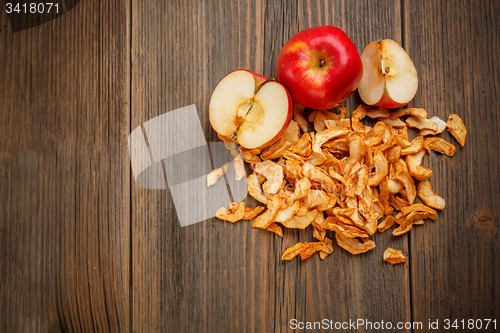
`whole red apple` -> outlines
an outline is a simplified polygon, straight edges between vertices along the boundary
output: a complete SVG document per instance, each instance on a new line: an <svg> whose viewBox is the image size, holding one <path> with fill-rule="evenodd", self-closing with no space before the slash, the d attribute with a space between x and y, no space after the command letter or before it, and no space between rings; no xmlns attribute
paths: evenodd
<svg viewBox="0 0 500 333"><path fill-rule="evenodd" d="M293 104L289 93L285 87L281 84L249 71L240 69L230 73L221 80L213 91L209 105L209 119L213 128L224 141L235 141L243 147L249 149L264 147L270 145L278 139L290 123L293 113Z"/></svg>
<svg viewBox="0 0 500 333"><path fill-rule="evenodd" d="M332 26L320 26L301 31L294 35L283 47L278 57L277 68L278 79L289 91L294 101L307 107L320 110L326 110L331 109L339 105L356 90L363 74L362 62L356 47L347 35L339 28Z"/></svg>

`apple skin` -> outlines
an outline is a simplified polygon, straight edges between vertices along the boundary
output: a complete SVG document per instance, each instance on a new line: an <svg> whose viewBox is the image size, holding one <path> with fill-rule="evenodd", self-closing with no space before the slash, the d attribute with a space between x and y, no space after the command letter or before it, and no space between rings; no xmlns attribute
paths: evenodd
<svg viewBox="0 0 500 333"><path fill-rule="evenodd" d="M259 85L266 81L268 78L245 69L239 69L241 70L250 73L254 78L257 84L258 85Z"/></svg>
<svg viewBox="0 0 500 333"><path fill-rule="evenodd" d="M372 106L376 106L383 107L389 109L393 109L401 107L409 103L410 102L403 103L399 103L395 101L390 97L388 92L385 88L382 96L380 100L375 104Z"/></svg>
<svg viewBox="0 0 500 333"><path fill-rule="evenodd" d="M276 136L266 143L256 148L258 148L258 149L267 147L274 143L278 140L289 125L292 119L293 115L293 102L290 94L286 87L282 85L285 90L287 94L289 106L289 108L286 120L283 127L276 135Z"/></svg>
<svg viewBox="0 0 500 333"><path fill-rule="evenodd" d="M319 110L328 110L338 106L348 98L356 89L362 77L363 67L361 59L356 47L347 35L339 28L332 26L320 26L303 30L294 35L283 47L278 57L277 68L278 80L289 90L294 101L307 107Z"/></svg>
<svg viewBox="0 0 500 333"><path fill-rule="evenodd" d="M409 102L400 103L393 100L390 96L388 92L387 88L384 88L383 94L381 98L377 103L370 105L371 106L376 106L383 107L389 109L394 109L399 108L408 104L413 98L408 101Z"/></svg>
<svg viewBox="0 0 500 333"><path fill-rule="evenodd" d="M257 147L251 149L260 149L271 145L278 140L289 125L293 117L293 102L290 94L287 88L282 84L278 82L273 82L282 86L287 95L288 103L289 108L288 109L287 116L282 128L275 136L265 143ZM239 69L229 73L220 80L221 81L228 76L237 71L244 71L250 73L253 77L256 83L256 87L257 87L269 79L261 75L255 73L249 70L243 69ZM233 142L239 144L238 142L229 137L223 135L217 132L218 137L225 142ZM213 129L214 127L212 123L213 119L209 118L211 123Z"/></svg>

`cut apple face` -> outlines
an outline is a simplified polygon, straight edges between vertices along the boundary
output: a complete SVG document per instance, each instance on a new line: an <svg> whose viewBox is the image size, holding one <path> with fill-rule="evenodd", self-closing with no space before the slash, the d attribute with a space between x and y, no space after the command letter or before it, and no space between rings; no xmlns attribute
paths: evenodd
<svg viewBox="0 0 500 333"><path fill-rule="evenodd" d="M245 148L251 149L268 146L278 139L288 125L293 114L293 106L291 98L285 87L279 83L268 80L261 76L246 70L235 70L222 79L216 87L212 95L209 106L209 116L211 125L218 134L233 140Z"/></svg>
<svg viewBox="0 0 500 333"><path fill-rule="evenodd" d="M387 108L395 108L403 106L409 103L414 97L417 91L418 85L418 78L416 69L414 64L405 50L396 42L390 39L372 42L365 48L361 56L363 64L363 75L360 83L358 89L361 99L367 104L373 106L379 106Z"/></svg>

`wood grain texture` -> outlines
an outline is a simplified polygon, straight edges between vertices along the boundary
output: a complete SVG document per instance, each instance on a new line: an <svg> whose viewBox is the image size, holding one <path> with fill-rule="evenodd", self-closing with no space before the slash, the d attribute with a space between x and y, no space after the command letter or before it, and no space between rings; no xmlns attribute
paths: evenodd
<svg viewBox="0 0 500 333"><path fill-rule="evenodd" d="M395 239L388 233L375 238L379 248L367 255L354 257L337 247L333 255L322 261L315 257L307 261L281 262L281 255L287 247L298 241L312 241L312 231L286 230L284 239L259 230L252 230L249 223L228 224L215 219L184 228L179 227L170 191L146 190L133 186L132 200L133 204L133 328L138 331L289 331L289 319L316 321L325 318L341 321L363 317L371 321L380 320L403 321L410 320L409 285L409 271L407 266L389 267L382 260L382 253L389 244L407 252L407 236ZM399 2L389 1L373 6L340 2L302 2L276 1L264 3L222 2L193 3L133 3L132 80L132 128L163 113L192 103L196 103L207 141L218 141L208 122L208 105L210 93L221 78L232 70L246 68L269 77L276 77L276 59L283 44L300 29L325 24L338 25L347 31L360 50L370 41L385 36L400 40L400 13ZM363 19L375 11L381 19L369 22ZM351 110L359 103L353 95L346 104Z"/></svg>
<svg viewBox="0 0 500 333"><path fill-rule="evenodd" d="M128 23L130 6L127 1L92 2L84 1L68 14L39 27L13 34L2 9L0 42L0 217L0 332L71 332L94 331L107 332L128 331L129 301L129 234L130 230L129 193L130 168L125 142L130 128L129 97L129 46Z"/></svg>
<svg viewBox="0 0 500 333"><path fill-rule="evenodd" d="M268 326L269 296L269 255L259 249L269 247L270 235L254 232L249 223L233 224L212 220L182 228L179 224L170 192L139 189L135 185L132 189L133 266L133 331L204 332L237 331L265 331ZM170 2L154 1L147 4L134 0L132 30L132 128L158 115L186 105L196 104L207 142L219 141L208 121L208 103L211 92L220 79L233 70L243 67L262 73L264 7L260 1L223 1L219 2L207 1ZM205 160L196 156L197 164Z"/></svg>
<svg viewBox="0 0 500 333"><path fill-rule="evenodd" d="M388 246L402 250L408 256L408 236L395 237L388 231L383 234L376 233L372 238L378 247L363 255L353 256L336 245L334 239L334 252L324 260L312 258L305 262L296 261L288 263L281 263L281 269L287 270L291 268L297 269L299 277L296 282L294 303L284 305L295 306L297 310L295 318L300 321L320 321L325 318L342 322L360 318L372 322L384 320L393 323L411 321L409 270L408 264L391 267L382 260L383 253ZM369 42L383 38L391 38L401 43L400 1L380 1L374 2L350 1L299 1L298 16L299 30L327 24L337 26L344 30L357 47L360 54ZM358 94L354 93L343 105L348 108L348 116L361 101ZM304 241L312 241L312 230L300 234L297 240ZM279 252L283 252L288 246L292 245L292 241L285 239ZM282 317L283 326L282 331L287 331L285 325L289 324L290 315ZM291 290L285 287L281 290L286 296ZM365 19L369 17L377 17L377 20ZM334 238L333 232L329 237Z"/></svg>
<svg viewBox="0 0 500 333"><path fill-rule="evenodd" d="M114 0L110 1L81 1L72 11L44 25L13 35L4 12L0 11L0 332L290 332L290 320L306 321L362 319L389 322L421 321L426 329L427 320L500 318L500 276L498 219L500 215L499 123L499 27L495 15L500 10L498 1L412 2L406 0L362 1L276 0L160 1ZM360 52L371 41L389 37L403 44L416 64L420 81L418 94L410 106L422 107L445 120L450 113L459 113L469 130L467 145L451 158L433 153L423 161L435 171L431 181L436 191L447 199L447 207L437 218L396 239L389 232L374 235L377 249L354 257L334 244L334 252L323 261L317 255L308 260L280 261L284 250L298 241L313 241L312 231L285 230L283 239L269 232L251 229L251 222L228 223L215 219L180 228L171 190L149 190L138 187L131 175L126 136L136 127L159 115L189 104L196 104L206 142L219 141L207 118L210 94L224 75L241 67L276 79L276 61L282 45L299 30L327 24L338 26L350 36ZM389 246L401 249L410 260L404 265L391 266L381 260L384 250ZM344 104L351 112L361 100L355 92ZM205 167L214 167L208 155L194 157ZM441 136L456 144L449 132ZM247 205L257 205L253 198L247 198Z"/></svg>
<svg viewBox="0 0 500 333"><path fill-rule="evenodd" d="M420 321L454 319L500 319L500 293L499 288L500 272L498 220L500 216L500 179L499 160L500 128L499 107L500 93L498 85L500 70L498 56L500 49L500 28L495 16L500 10L500 3L496 1L465 1L449 3L430 1L421 4L427 11L420 11L406 1L404 5L404 16L405 46L414 60L419 74L419 91L411 105L425 107L430 114L446 119L450 113L457 113L463 120L468 129L467 141L463 150L447 131L443 137L457 146L457 151L452 158L433 153L426 162L434 171L431 181L436 191L446 199L447 206L438 219L412 231L410 235L413 318Z"/></svg>

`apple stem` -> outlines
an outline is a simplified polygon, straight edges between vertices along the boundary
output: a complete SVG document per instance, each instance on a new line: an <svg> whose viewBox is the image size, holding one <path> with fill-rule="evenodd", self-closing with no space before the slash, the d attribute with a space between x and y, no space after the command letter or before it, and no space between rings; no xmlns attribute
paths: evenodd
<svg viewBox="0 0 500 333"><path fill-rule="evenodd" d="M254 103L253 101L249 101L247 105L247 106L244 117L246 117L246 116L251 109L253 107Z"/></svg>
<svg viewBox="0 0 500 333"><path fill-rule="evenodd" d="M320 68L324 66L325 64L325 60L321 58L319 64L319 66Z"/></svg>
<svg viewBox="0 0 500 333"><path fill-rule="evenodd" d="M257 94L257 93L265 84L269 82L274 81L274 80L275 79L271 78L269 79L268 79L260 84L255 90L255 93L253 94Z"/></svg>

